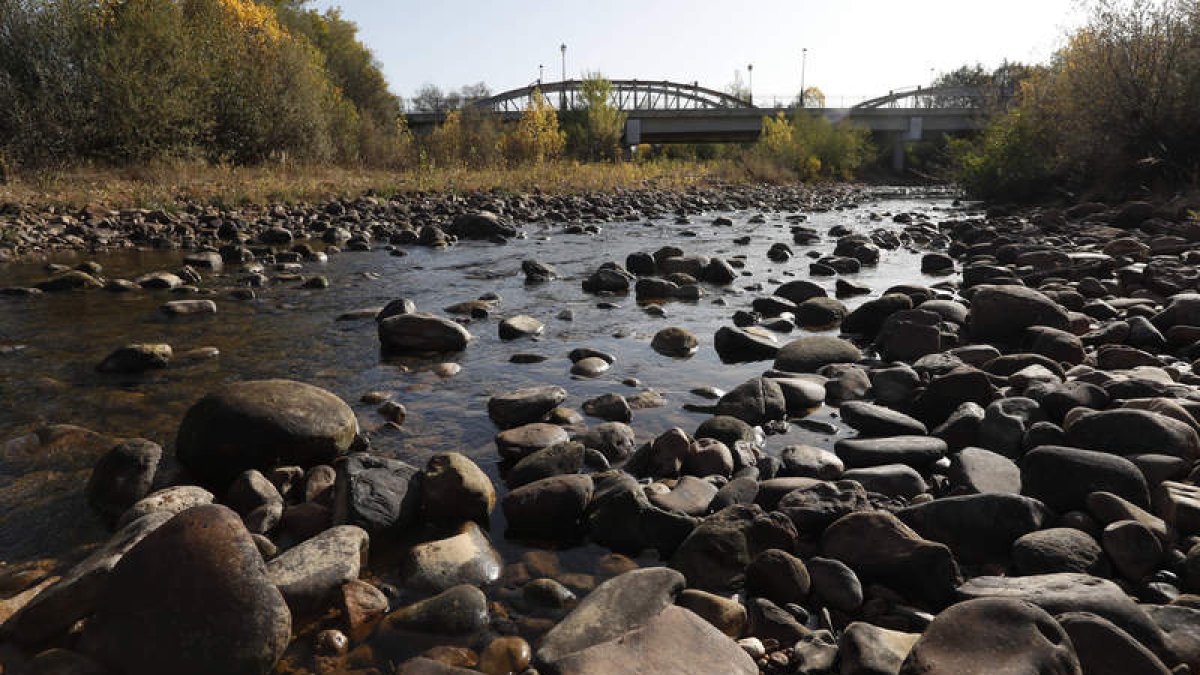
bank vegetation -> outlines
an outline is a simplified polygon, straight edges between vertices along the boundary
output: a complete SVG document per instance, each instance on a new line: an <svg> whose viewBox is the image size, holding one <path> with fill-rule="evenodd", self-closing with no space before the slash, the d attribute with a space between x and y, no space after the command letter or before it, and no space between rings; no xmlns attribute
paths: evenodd
<svg viewBox="0 0 1200 675"><path fill-rule="evenodd" d="M1200 4L1196 0L1107 0L1093 3L1086 24L1074 32L1049 64L1031 70L1020 83L1011 106L995 115L984 133L976 138L952 144L957 177L972 195L995 199L1039 199L1061 194L1121 197L1195 189L1200 183Z"/></svg>

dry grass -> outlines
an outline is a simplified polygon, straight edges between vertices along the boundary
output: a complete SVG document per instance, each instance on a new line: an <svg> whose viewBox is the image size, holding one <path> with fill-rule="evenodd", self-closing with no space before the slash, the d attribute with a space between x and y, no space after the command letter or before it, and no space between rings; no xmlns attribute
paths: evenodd
<svg viewBox="0 0 1200 675"><path fill-rule="evenodd" d="M37 208L53 207L75 209L94 204L111 208L137 207L174 209L192 203L231 206L255 204L313 202L344 196L356 196L369 192L383 196L417 191L458 192L495 189L516 192L570 193L645 188L677 190L718 181L729 182L736 173L716 162L661 161L640 163L586 164L564 161L518 168L490 169L445 168L397 171L329 166L274 165L249 167L221 166L190 162L158 162L142 166L118 168L82 167L25 173L0 183L0 203L11 202Z"/></svg>

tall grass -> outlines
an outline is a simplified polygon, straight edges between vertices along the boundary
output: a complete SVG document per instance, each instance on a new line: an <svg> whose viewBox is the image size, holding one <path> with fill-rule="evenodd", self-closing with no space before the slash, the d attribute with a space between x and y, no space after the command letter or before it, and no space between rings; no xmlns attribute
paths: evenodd
<svg viewBox="0 0 1200 675"><path fill-rule="evenodd" d="M24 172L0 186L0 204L9 202L37 208L54 207L71 210L95 204L111 208L136 207L176 210L195 203L228 207L277 203L309 203L340 197L354 197L369 193L385 197L415 191L456 192L497 190L557 194L614 191L620 189L652 189L677 190L731 180L746 181L721 163L665 160L634 163L583 163L561 160L510 167L479 168L426 166L397 171L358 167L285 163L258 166L218 165L201 161L161 160L124 168L80 166Z"/></svg>

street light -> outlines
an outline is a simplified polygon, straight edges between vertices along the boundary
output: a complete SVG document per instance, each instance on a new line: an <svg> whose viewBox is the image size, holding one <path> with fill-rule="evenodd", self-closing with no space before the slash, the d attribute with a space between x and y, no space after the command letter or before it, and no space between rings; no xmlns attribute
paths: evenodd
<svg viewBox="0 0 1200 675"><path fill-rule="evenodd" d="M565 72L565 56L567 48L566 44L562 43L560 46L560 50L562 59L562 80L563 84L560 90L560 109L564 110L566 109L565 86L566 79Z"/></svg>
<svg viewBox="0 0 1200 675"><path fill-rule="evenodd" d="M539 64L539 72L538 83L540 86L543 82L543 70L544 66L541 64Z"/></svg>
<svg viewBox="0 0 1200 675"><path fill-rule="evenodd" d="M748 102L753 104L753 64L748 64Z"/></svg>
<svg viewBox="0 0 1200 675"><path fill-rule="evenodd" d="M806 64L806 60L807 48L802 48L802 63L801 82L800 103L800 107L802 108L806 107L806 93L805 86Z"/></svg>

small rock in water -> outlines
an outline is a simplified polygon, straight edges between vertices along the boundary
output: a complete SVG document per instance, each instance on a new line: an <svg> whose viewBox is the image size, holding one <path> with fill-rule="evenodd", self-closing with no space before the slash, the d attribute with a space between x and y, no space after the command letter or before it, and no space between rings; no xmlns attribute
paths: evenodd
<svg viewBox="0 0 1200 675"><path fill-rule="evenodd" d="M460 364L449 362L444 362L435 365L432 370L437 376L444 378L449 378L454 376L461 372L462 368Z"/></svg>
<svg viewBox="0 0 1200 675"><path fill-rule="evenodd" d="M698 340L690 331L679 327L671 327L658 331L652 340L651 345L655 351L666 356L675 357L688 357L694 354L698 348Z"/></svg>
<svg viewBox="0 0 1200 675"><path fill-rule="evenodd" d="M387 420L398 425L402 425L407 417L407 411L404 405L393 401L385 401L376 411Z"/></svg>
<svg viewBox="0 0 1200 675"><path fill-rule="evenodd" d="M217 304L211 300L176 300L167 302L160 308L163 313L172 316L199 315L208 315L217 313Z"/></svg>
<svg viewBox="0 0 1200 675"><path fill-rule="evenodd" d="M511 340L523 337L529 337L540 335L544 329L544 324L539 320L533 317L525 315L519 315L503 320L499 325L499 337L503 340Z"/></svg>
<svg viewBox="0 0 1200 675"><path fill-rule="evenodd" d="M596 377L608 371L610 366L609 362L599 357L588 357L575 362L572 366L570 374L586 377Z"/></svg>
<svg viewBox="0 0 1200 675"><path fill-rule="evenodd" d="M131 374L144 372L148 370L166 368L174 354L171 346L167 344L130 344L118 349L105 358L98 368L101 372Z"/></svg>

